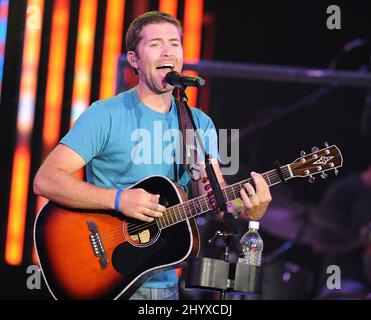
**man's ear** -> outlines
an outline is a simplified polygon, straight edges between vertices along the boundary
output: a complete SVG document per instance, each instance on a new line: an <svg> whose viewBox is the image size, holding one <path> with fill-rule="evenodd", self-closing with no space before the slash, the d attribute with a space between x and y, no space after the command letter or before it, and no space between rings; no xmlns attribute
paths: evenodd
<svg viewBox="0 0 371 320"><path fill-rule="evenodd" d="M136 52L130 51L128 51L127 54L127 59L129 63L132 67L136 69L138 68L137 63L137 57L135 53Z"/></svg>

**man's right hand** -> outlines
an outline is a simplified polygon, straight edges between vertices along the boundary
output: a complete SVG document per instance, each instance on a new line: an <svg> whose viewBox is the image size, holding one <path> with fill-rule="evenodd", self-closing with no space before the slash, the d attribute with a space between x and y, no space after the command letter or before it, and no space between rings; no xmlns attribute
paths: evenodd
<svg viewBox="0 0 371 320"><path fill-rule="evenodd" d="M135 188L131 189L127 189L123 191L120 197L119 207L121 212L128 217L137 219L143 221L148 222L152 222L156 216L157 218L162 216L166 209L167 208L159 204L160 195L155 195L148 192L141 188L136 189Z"/></svg>

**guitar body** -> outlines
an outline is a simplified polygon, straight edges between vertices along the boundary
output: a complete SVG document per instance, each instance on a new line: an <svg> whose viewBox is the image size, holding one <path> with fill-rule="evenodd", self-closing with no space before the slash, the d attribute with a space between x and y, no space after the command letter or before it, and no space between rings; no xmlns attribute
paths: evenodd
<svg viewBox="0 0 371 320"><path fill-rule="evenodd" d="M113 211L102 211L69 209L50 202L40 212L36 219L34 231L34 239L41 270L49 290L55 299L116 299L120 297L127 299L147 280L157 272L175 268L187 259L191 255L197 255L199 248L199 236L196 224L193 218L178 223L166 228L160 229L156 222L148 223L128 218ZM160 195L160 203L167 207L186 201L186 196L182 189L163 176L152 176L137 183L131 188L142 188L151 193Z"/></svg>

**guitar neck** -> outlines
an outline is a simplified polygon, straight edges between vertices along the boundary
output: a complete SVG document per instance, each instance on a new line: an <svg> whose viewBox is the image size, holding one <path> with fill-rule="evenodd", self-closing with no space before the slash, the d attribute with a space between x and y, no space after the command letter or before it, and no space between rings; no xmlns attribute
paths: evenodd
<svg viewBox="0 0 371 320"><path fill-rule="evenodd" d="M156 221L160 229L166 228L178 223L194 217L213 209L209 202L209 195L203 195L168 208L166 210L164 214L161 218L157 218ZM222 189L222 194L226 203L230 202L240 197L240 191L243 184L248 183L254 184L252 178L247 179L228 186ZM276 169L274 169L261 174L262 176L267 183L269 187L277 184L281 182L280 176ZM284 179L287 180L293 177L290 167L290 165L285 165L280 167Z"/></svg>

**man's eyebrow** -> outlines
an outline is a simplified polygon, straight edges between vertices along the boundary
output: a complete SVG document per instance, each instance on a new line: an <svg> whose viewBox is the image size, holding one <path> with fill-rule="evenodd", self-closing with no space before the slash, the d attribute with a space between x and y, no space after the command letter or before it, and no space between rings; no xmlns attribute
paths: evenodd
<svg viewBox="0 0 371 320"><path fill-rule="evenodd" d="M149 42L154 41L162 41L165 39L161 38L153 38L148 40ZM172 38L168 40L171 41L176 41L180 42L181 40L177 38Z"/></svg>

